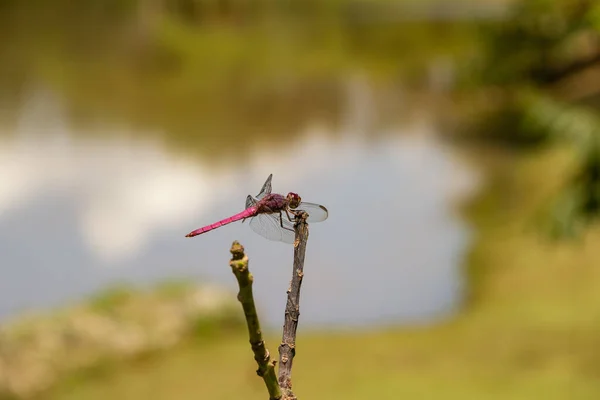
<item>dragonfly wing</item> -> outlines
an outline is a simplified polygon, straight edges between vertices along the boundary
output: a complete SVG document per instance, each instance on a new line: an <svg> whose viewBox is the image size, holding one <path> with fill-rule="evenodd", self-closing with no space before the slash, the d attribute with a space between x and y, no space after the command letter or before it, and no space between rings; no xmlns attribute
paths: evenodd
<svg viewBox="0 0 600 400"><path fill-rule="evenodd" d="M305 211L309 216L307 220L308 223L322 222L328 218L328 210L323 206L318 204L305 202L301 202L299 206L295 210L301 211Z"/></svg>
<svg viewBox="0 0 600 400"><path fill-rule="evenodd" d="M257 202L256 198L255 200L251 195L248 195L246 200L245 207L246 209L250 207L255 205Z"/></svg>
<svg viewBox="0 0 600 400"><path fill-rule="evenodd" d="M266 238L273 241L280 241L291 244L295 242L295 233L293 230L293 224L284 218L283 223L284 229L281 226L279 214L263 214L259 214L251 219L250 226L253 231Z"/></svg>
<svg viewBox="0 0 600 400"><path fill-rule="evenodd" d="M260 200L261 199L267 195L271 193L272 187L271 183L272 179L272 174L270 174L263 186L260 192L256 197L256 198Z"/></svg>

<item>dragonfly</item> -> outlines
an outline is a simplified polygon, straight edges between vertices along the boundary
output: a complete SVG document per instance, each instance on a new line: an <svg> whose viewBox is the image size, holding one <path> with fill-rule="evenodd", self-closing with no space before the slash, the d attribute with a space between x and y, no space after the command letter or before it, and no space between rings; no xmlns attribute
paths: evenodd
<svg viewBox="0 0 600 400"><path fill-rule="evenodd" d="M188 233L185 237L192 237L200 235L242 219L242 223L249 219L249 224L252 230L267 239L291 244L295 244L295 232L294 227L295 217L300 211L308 214L307 223L322 222L328 218L328 210L322 205L302 201L298 194L291 192L285 196L272 192L272 174L270 174L258 195L254 197L248 194L244 211L209 225L200 228Z"/></svg>

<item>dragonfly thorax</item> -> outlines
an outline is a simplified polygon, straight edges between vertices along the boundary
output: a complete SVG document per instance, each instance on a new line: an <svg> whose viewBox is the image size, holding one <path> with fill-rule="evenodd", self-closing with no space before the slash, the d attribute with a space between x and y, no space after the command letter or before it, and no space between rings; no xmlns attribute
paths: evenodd
<svg viewBox="0 0 600 400"><path fill-rule="evenodd" d="M293 209L297 208L300 204L301 202L301 198L298 194L290 192L290 193L287 194L287 199L289 208Z"/></svg>

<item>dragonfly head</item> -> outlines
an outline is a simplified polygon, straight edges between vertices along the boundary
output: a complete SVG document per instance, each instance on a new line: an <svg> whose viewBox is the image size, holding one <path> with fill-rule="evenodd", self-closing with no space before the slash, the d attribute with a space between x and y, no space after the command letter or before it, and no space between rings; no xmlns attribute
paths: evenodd
<svg viewBox="0 0 600 400"><path fill-rule="evenodd" d="M300 205L301 201L301 197L297 194L291 192L287 194L287 198L288 204L291 209L295 209L296 208Z"/></svg>

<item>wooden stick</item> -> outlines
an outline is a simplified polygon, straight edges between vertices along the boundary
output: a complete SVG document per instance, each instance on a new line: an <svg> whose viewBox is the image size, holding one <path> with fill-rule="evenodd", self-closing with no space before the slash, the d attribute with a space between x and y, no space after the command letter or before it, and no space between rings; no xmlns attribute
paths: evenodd
<svg viewBox="0 0 600 400"><path fill-rule="evenodd" d="M283 399L288 400L295 400L297 399L292 390L291 372L296 345L296 332L300 313L299 310L300 292L302 281L306 247L309 232L306 220L308 216L305 212L301 212L296 215L295 233L296 235L294 254L293 274L288 293L285 313L285 317L283 329L282 342L279 348L280 357L279 376L279 385L283 393Z"/></svg>

